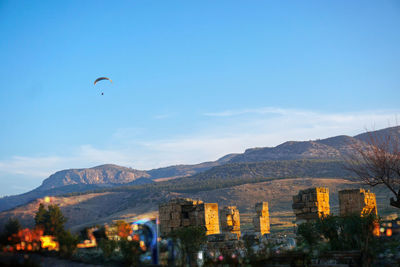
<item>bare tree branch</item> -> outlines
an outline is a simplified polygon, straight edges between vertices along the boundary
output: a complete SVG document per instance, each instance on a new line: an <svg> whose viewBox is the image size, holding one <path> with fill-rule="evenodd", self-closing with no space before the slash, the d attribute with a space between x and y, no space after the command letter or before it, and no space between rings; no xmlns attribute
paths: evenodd
<svg viewBox="0 0 400 267"><path fill-rule="evenodd" d="M354 153L346 158L346 162L345 169L351 171L364 183L370 186L384 185L394 194L395 198L391 198L390 205L400 208L400 144L398 135L392 134L380 135L375 132L367 132L368 137L365 143L356 142L351 145Z"/></svg>

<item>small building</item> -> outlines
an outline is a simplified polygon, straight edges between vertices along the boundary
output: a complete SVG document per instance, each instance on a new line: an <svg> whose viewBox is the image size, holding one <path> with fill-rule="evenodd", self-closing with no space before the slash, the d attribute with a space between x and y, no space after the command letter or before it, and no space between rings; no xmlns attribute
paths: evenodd
<svg viewBox="0 0 400 267"><path fill-rule="evenodd" d="M168 202L159 205L159 211L160 231L161 235L165 236L172 231L183 227L194 226L205 226L207 235L220 233L218 210L218 203L204 203L199 200L195 200L188 198L176 198L178 199L173 199Z"/></svg>

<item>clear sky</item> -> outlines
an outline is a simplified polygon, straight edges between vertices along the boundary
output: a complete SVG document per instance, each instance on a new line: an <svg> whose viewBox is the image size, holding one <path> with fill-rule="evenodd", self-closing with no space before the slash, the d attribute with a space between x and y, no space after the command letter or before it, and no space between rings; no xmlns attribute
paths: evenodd
<svg viewBox="0 0 400 267"><path fill-rule="evenodd" d="M353 135L363 132L367 128L382 128L395 124L400 111L400 1L231 1L150 1L88 1L15 1L0 0L0 195L20 193L38 186L45 177L60 169L90 167L106 163L113 163L140 169L149 169L168 165L213 160L228 153L241 152L250 147L274 146L288 140L308 140L342 134ZM94 87L93 80L100 76L109 76L114 84L104 81Z"/></svg>

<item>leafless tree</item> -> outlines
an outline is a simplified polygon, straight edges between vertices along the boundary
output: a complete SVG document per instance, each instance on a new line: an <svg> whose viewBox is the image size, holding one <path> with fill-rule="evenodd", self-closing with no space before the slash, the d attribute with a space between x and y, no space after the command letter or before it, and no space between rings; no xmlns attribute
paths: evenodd
<svg viewBox="0 0 400 267"><path fill-rule="evenodd" d="M347 162L345 168L355 173L358 178L364 183L372 187L380 185L384 185L393 193L395 197L390 199L390 205L400 209L400 142L397 134L390 134L381 135L376 132L367 131L366 145L361 142L354 143L352 146L354 153L346 160Z"/></svg>

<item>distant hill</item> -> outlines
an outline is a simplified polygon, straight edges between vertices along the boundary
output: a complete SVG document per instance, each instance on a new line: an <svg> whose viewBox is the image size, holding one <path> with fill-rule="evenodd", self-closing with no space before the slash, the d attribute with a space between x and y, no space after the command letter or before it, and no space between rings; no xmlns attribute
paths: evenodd
<svg viewBox="0 0 400 267"><path fill-rule="evenodd" d="M140 178L157 179L168 179L195 175L217 166L233 163L258 162L284 160L319 159L328 160L341 160L353 152L352 145L356 144L360 146L366 146L365 142L368 138L368 133L364 133L353 137L343 135L329 138L311 141L289 141L274 147L252 148L240 154L229 154L215 161L205 162L199 164L189 165L177 165L144 171L123 167L117 165L109 164L86 169L74 169L59 171L44 180L42 185L38 189L47 189L76 184L101 185L120 185L130 183ZM400 139L400 127L391 127L370 133L380 136L385 136L390 135Z"/></svg>
<svg viewBox="0 0 400 267"><path fill-rule="evenodd" d="M354 136L355 139L365 142L368 142L371 136L375 136L379 138L383 138L389 136L390 136L391 139L399 141L400 139L400 126L395 126L397 127L392 127L386 128L379 130L364 133Z"/></svg>
<svg viewBox="0 0 400 267"><path fill-rule="evenodd" d="M361 146L366 145L364 142L349 136L342 135L330 138L312 141L289 141L274 147L268 147L247 149L243 154L239 154L231 158L229 162L257 162L271 160L284 160L307 159L342 159L353 152L352 145L356 144Z"/></svg>
<svg viewBox="0 0 400 267"><path fill-rule="evenodd" d="M31 191L22 194L0 198L0 211L11 209L29 202L35 199L44 197L45 196L51 196L62 195L67 193L91 191L107 187L120 186L121 184L128 185L140 185L154 182L150 178L138 177L132 180L132 173L118 172L117 170L113 170L113 166L117 169L123 168L130 170L116 165L104 165L106 170L104 173L101 172L102 166L100 166L88 169L74 170L74 169L57 172L45 180L44 180L42 185ZM112 178L108 180L108 175L112 174L116 174L111 176ZM99 176L91 176L98 172ZM127 181L124 183L120 182L122 181ZM96 170L93 173L92 170Z"/></svg>
<svg viewBox="0 0 400 267"><path fill-rule="evenodd" d="M148 178L151 176L146 172L111 164L107 164L105 165L97 166L92 168L82 169L72 169L59 171L52 175L48 178L44 180L41 186L36 189L41 190L45 190L70 185L82 184L89 185L119 185L124 184L131 183L140 178Z"/></svg>
<svg viewBox="0 0 400 267"><path fill-rule="evenodd" d="M0 198L0 211L15 207L46 195L58 195L71 192L81 192L98 189L104 187L109 187L152 183L152 181L161 181L185 177L191 177L195 179L205 179L210 178L214 179L228 177L239 179L259 177L301 177L305 175L312 177L348 177L348 173L343 171L339 162L352 153L352 145L366 146L369 134L365 133L352 137L343 135L329 138L311 141L289 141L274 147L250 148L243 153L235 154L229 154L217 160L193 165L177 165L145 171L133 169L111 164L103 165L86 169L70 169L57 172L44 180L41 186L25 194ZM371 133L380 137L389 136L400 140L400 127L391 127L372 132ZM321 160L325 162L302 162L301 160ZM286 162L289 160L300 160L295 164ZM250 164L257 162L265 162L265 164Z"/></svg>
<svg viewBox="0 0 400 267"><path fill-rule="evenodd" d="M234 178L255 178L260 177L281 178L304 177L314 177L335 178L339 177L344 178L351 178L352 174L343 168L344 162L339 160L306 160L280 160L272 161L254 162L232 163L227 164L215 167L201 173L196 174L191 178L198 180L217 179L224 180Z"/></svg>

